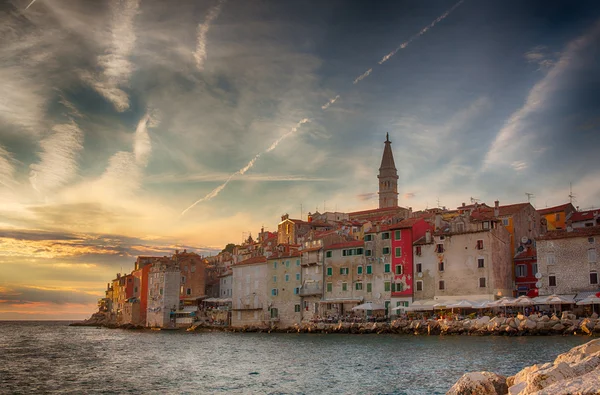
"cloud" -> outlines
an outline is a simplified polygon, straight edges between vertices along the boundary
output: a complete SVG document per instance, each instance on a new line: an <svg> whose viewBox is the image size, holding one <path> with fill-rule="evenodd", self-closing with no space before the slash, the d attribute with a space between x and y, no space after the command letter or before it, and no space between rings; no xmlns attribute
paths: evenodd
<svg viewBox="0 0 600 395"><path fill-rule="evenodd" d="M0 186L3 188L12 188L12 185L15 183L14 178L14 174L15 168L14 168L12 155L3 147L0 144Z"/></svg>
<svg viewBox="0 0 600 395"><path fill-rule="evenodd" d="M415 197L416 195L416 193L414 192L408 192L404 194L404 199L411 199Z"/></svg>
<svg viewBox="0 0 600 395"><path fill-rule="evenodd" d="M524 57L528 63L534 63L539 66L538 70L545 71L549 70L556 63L553 57L557 54L550 54L546 46L537 46L525 53Z"/></svg>
<svg viewBox="0 0 600 395"><path fill-rule="evenodd" d="M214 173L210 174L204 173L181 175L166 173L168 174L163 174L151 175L144 178L144 182L149 183L158 183L156 184L169 183L198 182L206 182L225 181L232 175L227 173ZM245 181L267 182L277 182L300 181L312 182L331 181L331 178L323 177L315 177L300 175L280 175L268 173L262 174L252 173L254 174L246 174L244 178Z"/></svg>
<svg viewBox="0 0 600 395"><path fill-rule="evenodd" d="M2 96L0 94L0 118L6 122L20 127L32 134L39 134L44 124L43 119L46 106L46 99L44 95L44 88L31 79L22 68L14 67L3 67L0 64L0 84L3 88ZM1 63L5 56L17 56L17 52L6 51L6 55L3 51L0 61Z"/></svg>
<svg viewBox="0 0 600 395"><path fill-rule="evenodd" d="M361 75L356 78L353 82L353 84L356 84L365 78L370 75L373 69L371 68L369 69Z"/></svg>
<svg viewBox="0 0 600 395"><path fill-rule="evenodd" d="M45 194L61 187L68 183L77 173L78 168L77 161L79 155L83 148L83 133L72 119L69 124L63 124L55 125L52 129L52 134L41 141L40 144L42 151L38 154L41 162L30 165L30 182L34 189L43 194Z"/></svg>
<svg viewBox="0 0 600 395"><path fill-rule="evenodd" d="M322 111L323 110L325 110L328 108L337 101L340 97L340 95L336 95L336 96L328 101L328 102L321 106Z"/></svg>
<svg viewBox="0 0 600 395"><path fill-rule="evenodd" d="M203 71L205 62L207 57L207 35L209 30L212 23L219 15L221 11L222 5L226 0L218 0L218 3L214 7L210 8L206 17L203 23L199 24L197 28L197 40L196 49L194 53L194 56L198 70Z"/></svg>
<svg viewBox="0 0 600 395"><path fill-rule="evenodd" d="M378 194L376 193L363 193L357 195L357 199L360 201L368 201L377 198Z"/></svg>
<svg viewBox="0 0 600 395"><path fill-rule="evenodd" d="M129 96L121 88L128 86L130 77L134 68L129 59L130 54L134 47L136 39L136 35L134 27L134 19L138 12L140 0L112 0L111 5L110 43L105 54L97 56L97 66L103 70L100 74L94 74L82 69L80 73L82 80L91 85L94 89L114 106L117 111L122 112L129 108Z"/></svg>
<svg viewBox="0 0 600 395"><path fill-rule="evenodd" d="M528 94L524 104L509 117L497 134L486 155L484 165L484 170L494 166L506 166L511 165L516 170L521 170L527 167L528 161L524 158L531 158L531 148L534 135L527 125L530 118L544 108L549 98L556 90L567 73L583 50L600 37L600 22L597 22L591 30L569 43L557 62L540 81L535 84Z"/></svg>

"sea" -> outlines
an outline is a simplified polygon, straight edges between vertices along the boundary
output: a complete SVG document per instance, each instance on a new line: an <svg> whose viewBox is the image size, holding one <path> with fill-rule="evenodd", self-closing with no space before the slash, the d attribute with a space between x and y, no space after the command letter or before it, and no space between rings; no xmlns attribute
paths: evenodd
<svg viewBox="0 0 600 395"><path fill-rule="evenodd" d="M16 322L2 321L0 325L0 394L7 394L240 394L443 394L466 372L487 370L509 376L531 364L551 361L559 354L591 339L577 336L502 337L381 335L231 333L223 332L196 333L181 331L122 330L91 327L70 327L67 322Z"/></svg>

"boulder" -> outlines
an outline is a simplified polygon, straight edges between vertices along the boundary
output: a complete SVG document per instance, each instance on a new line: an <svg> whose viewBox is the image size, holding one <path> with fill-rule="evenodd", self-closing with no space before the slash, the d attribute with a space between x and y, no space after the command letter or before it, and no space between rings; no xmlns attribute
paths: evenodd
<svg viewBox="0 0 600 395"><path fill-rule="evenodd" d="M528 319L527 320L523 322L525 322L525 328L530 329L534 329L536 328L538 323L535 322Z"/></svg>
<svg viewBox="0 0 600 395"><path fill-rule="evenodd" d="M559 382L552 384L536 393L536 395L575 395L600 394L600 367L590 372L581 376L572 379L567 382Z"/></svg>
<svg viewBox="0 0 600 395"><path fill-rule="evenodd" d="M590 317L590 318L594 319L598 319L599 317L599 315L598 314L594 312Z"/></svg>
<svg viewBox="0 0 600 395"><path fill-rule="evenodd" d="M552 330L559 332L560 332L564 331L565 327L563 324L559 323L556 324L552 326Z"/></svg>
<svg viewBox="0 0 600 395"><path fill-rule="evenodd" d="M464 374L450 389L447 393L447 395L502 395L507 393L508 388L505 377L494 373L483 371L485 372L473 372Z"/></svg>
<svg viewBox="0 0 600 395"><path fill-rule="evenodd" d="M537 321L546 322L550 321L550 318L546 315L544 315Z"/></svg>

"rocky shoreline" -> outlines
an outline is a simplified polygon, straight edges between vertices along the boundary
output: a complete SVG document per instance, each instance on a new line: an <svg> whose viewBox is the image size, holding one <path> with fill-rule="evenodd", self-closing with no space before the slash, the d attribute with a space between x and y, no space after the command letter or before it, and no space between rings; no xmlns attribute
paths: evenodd
<svg viewBox="0 0 600 395"><path fill-rule="evenodd" d="M561 317L553 317L533 315L526 317L520 314L516 317L491 317L486 316L476 319L453 320L443 319L414 320L398 319L388 323L349 323L345 322L331 323L302 323L289 327L267 326L251 326L237 327L219 326L199 323L186 330L191 331L209 331L288 333L335 333L358 334L396 334L427 335L518 336L543 335L600 335L600 321L596 313L589 318L578 319L573 314L563 313ZM98 312L85 321L71 324L73 326L98 326L110 328L133 329L144 329L143 326L128 324L119 325L113 318L106 314Z"/></svg>
<svg viewBox="0 0 600 395"><path fill-rule="evenodd" d="M474 372L463 375L446 394L449 395L502 395L506 394L515 395L577 395L600 394L600 338L572 349L565 353L559 355L553 362L534 365L523 369L514 376L506 377L490 372Z"/></svg>

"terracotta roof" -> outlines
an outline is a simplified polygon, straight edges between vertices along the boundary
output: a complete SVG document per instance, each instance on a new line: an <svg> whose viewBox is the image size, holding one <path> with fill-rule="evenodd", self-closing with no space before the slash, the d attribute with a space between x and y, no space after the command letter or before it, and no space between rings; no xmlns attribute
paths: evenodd
<svg viewBox="0 0 600 395"><path fill-rule="evenodd" d="M522 251L516 254L514 258L516 260L522 260L534 258L537 256L536 248L531 246L528 246Z"/></svg>
<svg viewBox="0 0 600 395"><path fill-rule="evenodd" d="M265 256L258 256L256 257L252 257L239 262L233 265L234 267L237 266L254 264L261 263L266 263L267 259Z"/></svg>
<svg viewBox="0 0 600 395"><path fill-rule="evenodd" d="M339 249L346 248L359 247L363 247L365 242L361 241L348 241L350 242L339 243L331 245L327 247L324 248L327 250Z"/></svg>
<svg viewBox="0 0 600 395"><path fill-rule="evenodd" d="M566 211L572 204L571 203L567 203L565 204L548 208L540 209L537 210L540 215L545 215L560 212Z"/></svg>
<svg viewBox="0 0 600 395"><path fill-rule="evenodd" d="M293 223L301 225L306 224L311 224L308 222L300 219L296 219L289 218L288 217L289 221L295 222Z"/></svg>
<svg viewBox="0 0 600 395"><path fill-rule="evenodd" d="M369 233L377 233L386 232L390 230L394 227L400 224L383 224L381 225L375 225L371 227L371 229L365 232L366 234ZM379 226L379 230L378 228Z"/></svg>
<svg viewBox="0 0 600 395"><path fill-rule="evenodd" d="M225 272L218 276L220 278L232 275L233 274L232 270L229 270Z"/></svg>
<svg viewBox="0 0 600 395"><path fill-rule="evenodd" d="M415 223L419 222L423 218L409 218L411 219L406 219L397 224L391 225L389 229L393 230L394 229L407 229L412 228Z"/></svg>
<svg viewBox="0 0 600 395"><path fill-rule="evenodd" d="M594 219L600 215L600 209L595 209L593 210L581 211L573 213L570 219L573 222L579 222Z"/></svg>
<svg viewBox="0 0 600 395"><path fill-rule="evenodd" d="M348 213L350 217L351 216L356 215L375 214L389 212L393 212L401 210L406 210L405 208L401 207L389 207L385 208L382 208L366 210Z"/></svg>
<svg viewBox="0 0 600 395"><path fill-rule="evenodd" d="M301 252L297 251L293 251L289 253L287 252L283 252L279 253L279 252L272 254L268 259L270 260L275 259L288 258L295 257L299 257L301 256Z"/></svg>
<svg viewBox="0 0 600 395"><path fill-rule="evenodd" d="M499 216L508 216L513 215L519 212L531 204L529 203L518 203L516 204L507 205L501 206L499 208Z"/></svg>
<svg viewBox="0 0 600 395"><path fill-rule="evenodd" d="M426 241L426 236L422 236L422 237L413 242L413 245L422 245L433 244L433 236L428 244Z"/></svg>
<svg viewBox="0 0 600 395"><path fill-rule="evenodd" d="M583 237L587 237L600 235L600 226L593 226L591 227L573 228L572 231L565 230L555 230L547 232L544 236L538 237L537 240L551 240L567 238Z"/></svg>
<svg viewBox="0 0 600 395"><path fill-rule="evenodd" d="M307 248L301 250L301 252L306 252L317 251L323 248L322 246L317 246L313 247Z"/></svg>

